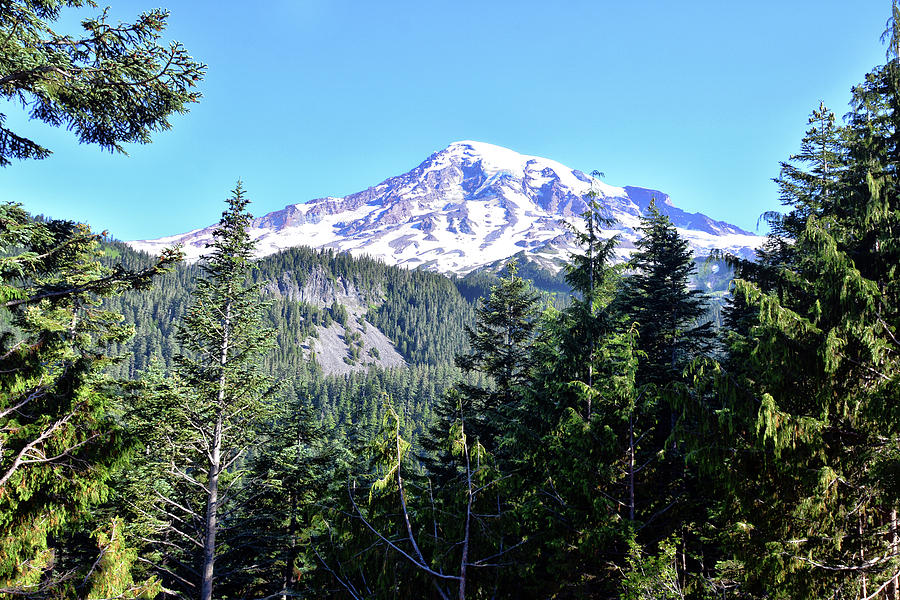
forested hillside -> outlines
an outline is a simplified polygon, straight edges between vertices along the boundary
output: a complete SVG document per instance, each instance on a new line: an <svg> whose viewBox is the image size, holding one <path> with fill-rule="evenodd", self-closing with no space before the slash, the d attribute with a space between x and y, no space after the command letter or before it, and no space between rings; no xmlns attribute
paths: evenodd
<svg viewBox="0 0 900 600"><path fill-rule="evenodd" d="M252 280L261 286L268 303L263 318L275 337L274 349L265 357L267 371L280 378L294 378L307 384L304 388L324 421L334 424L354 422L362 415L368 420L381 418L379 399L384 392L401 402L413 430L422 431L434 402L462 374L454 367L454 357L468 349L465 328L474 324L475 307L500 280L494 270L478 271L453 279L432 272L389 266L377 260L352 257L348 254L297 247L259 260L252 271ZM182 263L161 277L151 291L129 292L104 300L104 307L125 317L123 322L134 327L136 334L124 343L111 346L112 353L126 357L109 371L116 376L135 379L156 359L168 369L181 348L176 336L201 270L198 264ZM354 351L354 314L386 335L408 364L402 369L380 367L376 354ZM350 377L330 377L311 350L313 340L329 327L337 327L345 341L335 343L345 362L358 373ZM564 278L528 263L518 273L543 289L543 302L563 308L571 295ZM153 258L116 241L104 243L103 263L139 270L153 264ZM690 285L722 289L730 279L715 274L702 260L697 262L709 273L701 280L692 280ZM409 391L408 378L415 382L417 402ZM711 302L718 314L714 296L708 297ZM372 366L376 373L364 373Z"/></svg>
<svg viewBox="0 0 900 600"><path fill-rule="evenodd" d="M416 437L424 428L435 400L461 376L453 357L466 349L465 327L474 322L474 306L481 294L489 292L489 286L466 285L469 298L464 298L450 279L434 273L387 266L380 262L327 251L317 251L300 247L259 260L251 271L252 281L260 285L267 303L262 322L272 331L275 346L265 358L266 370L278 379L293 380L292 389L302 387L307 402L313 406L323 423L334 425L378 421L382 412L381 398L386 394L394 398L410 417L408 431ZM200 265L182 263L159 278L159 283L150 291L130 292L104 300L104 307L124 317L124 323L135 327L135 335L123 343L111 345L111 353L126 357L108 370L116 376L133 379L140 376L155 359L168 369L182 348L176 336L201 272ZM409 364L402 368L378 367L376 355L353 353L353 314L387 335ZM345 361L359 368L350 376L331 376L322 371L310 349L310 342L328 327L338 327L347 343L339 345ZM154 263L154 258L114 241L103 245L103 262L138 270Z"/></svg>
<svg viewBox="0 0 900 600"><path fill-rule="evenodd" d="M282 375L305 369L308 361L298 350L308 337L316 335L316 327L346 321L348 311L362 307L361 316L388 336L409 364L452 364L452 357L465 348L464 327L474 321L473 303L490 287L467 288L469 298L464 298L451 280L435 273L390 267L372 259L357 259L345 254L297 247L255 262L252 279L261 285L266 297L272 301L267 310L267 319L278 335L278 355L270 359L272 372ZM137 335L119 350L133 352L133 358L121 375L131 376L145 368L151 356L157 353L168 367L176 349L176 326L185 312L200 271L198 264L181 264L163 277L151 293L131 293L105 301L109 308L125 316L125 321L137 327ZM110 243L104 253L109 264L121 264L129 268L142 268L154 260L148 255L136 252L120 243Z"/></svg>
<svg viewBox="0 0 900 600"><path fill-rule="evenodd" d="M30 215L19 203L0 204L0 597L46 599L498 598L896 600L900 597L900 40L900 6L893 4L888 59L854 88L844 126L823 103L813 110L799 152L782 163L778 183L783 210L765 215L772 232L753 261L732 257L698 262L667 213L651 201L640 217L628 263L614 261L620 240L603 236L611 222L596 197L587 197L582 229L572 231L579 248L558 277L516 262L461 278L388 267L376 261L298 248L255 261L250 196L239 180L228 196L203 260L187 265L177 248L151 258L103 238L86 224ZM106 83L38 100L94 107L69 124L100 144L149 135L154 123L195 98L187 88L203 67L154 43L166 17L154 11L131 28L109 29L96 20L81 52L45 55L62 70L96 55L152 110L131 134L108 126L134 98L111 95ZM39 24L56 15L57 4L14 4L23 18L0 50L23 70L3 83L31 94L45 71L31 72L14 36L50 37L44 48L71 44ZM314 358L324 335L339 341L346 373L326 374ZM369 327L385 335L404 361L383 369ZM0 162L39 156L44 149L23 138ZM148 91L145 75L175 64L176 72Z"/></svg>

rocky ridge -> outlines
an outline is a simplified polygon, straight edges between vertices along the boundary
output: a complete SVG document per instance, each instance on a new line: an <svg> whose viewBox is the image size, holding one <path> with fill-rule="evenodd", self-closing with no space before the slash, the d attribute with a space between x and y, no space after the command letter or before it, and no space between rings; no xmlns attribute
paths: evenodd
<svg viewBox="0 0 900 600"><path fill-rule="evenodd" d="M375 300L356 288L354 284L341 277L329 278L320 267L304 275L301 285L292 272L284 272L278 280L270 281L263 286L264 292L324 308L337 304L347 309L347 317L344 324L334 321L327 326L317 325L315 337L297 341L305 357L314 359L326 374L344 374L354 371L364 371L371 367L392 368L406 365L406 361L397 351L391 340L365 318L369 302Z"/></svg>

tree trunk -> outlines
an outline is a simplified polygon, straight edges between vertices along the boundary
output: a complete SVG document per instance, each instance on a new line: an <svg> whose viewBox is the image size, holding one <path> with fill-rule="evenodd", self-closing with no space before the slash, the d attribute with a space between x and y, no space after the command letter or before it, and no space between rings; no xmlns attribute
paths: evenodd
<svg viewBox="0 0 900 600"><path fill-rule="evenodd" d="M859 555L861 564L865 563L865 555L863 539L864 528L863 523L863 517L861 512L858 519L858 530L860 545ZM861 597L865 599L868 595L867 588L867 578L864 571L861 575Z"/></svg>
<svg viewBox="0 0 900 600"><path fill-rule="evenodd" d="M214 440L208 474L207 495L205 518L201 593L200 600L211 600L214 571L215 549L215 540L217 529L217 515L219 471L221 463L221 441L222 419L220 414L216 424Z"/></svg>
<svg viewBox="0 0 900 600"><path fill-rule="evenodd" d="M896 554L900 548L900 532L898 532L898 520L897 509L893 508L890 513L891 525L891 548L893 553ZM888 597L892 600L900 600L899 595L900 597L900 575L895 575L888 589L889 589Z"/></svg>
<svg viewBox="0 0 900 600"><path fill-rule="evenodd" d="M292 491L290 495L291 509L289 529L289 535L290 545L288 551L287 559L284 571L282 600L288 600L288 592L294 582L293 572L294 568L294 563L298 557L297 536L297 512L298 508L297 495L297 491Z"/></svg>
<svg viewBox="0 0 900 600"><path fill-rule="evenodd" d="M633 522L635 518L635 445L634 438L633 413L629 415L629 466L628 470L629 484L629 519Z"/></svg>
<svg viewBox="0 0 900 600"><path fill-rule="evenodd" d="M460 577L458 595L458 600L465 600L465 591L467 572L469 544L470 540L470 527L473 504L473 484L472 479L468 445L465 436L464 422L463 420L461 433L463 441L463 451L466 462L467 492L467 504L464 533L461 559L460 564Z"/></svg>
<svg viewBox="0 0 900 600"><path fill-rule="evenodd" d="M207 503L205 517L203 557L201 572L202 579L200 600L211 600L213 587L215 552L215 539L217 530L218 484L221 468L221 453L223 438L223 416L226 387L226 368L228 361L230 338L230 328L232 317L232 304L230 300L226 305L225 314L223 320L223 333L220 357L220 370L217 398L217 418L211 447L207 489ZM231 286L229 286L229 296L231 291Z"/></svg>

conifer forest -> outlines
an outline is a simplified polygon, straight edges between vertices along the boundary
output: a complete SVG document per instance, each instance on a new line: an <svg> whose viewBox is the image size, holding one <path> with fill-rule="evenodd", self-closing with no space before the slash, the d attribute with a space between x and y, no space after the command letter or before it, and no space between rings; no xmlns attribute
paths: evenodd
<svg viewBox="0 0 900 600"><path fill-rule="evenodd" d="M753 261L727 255L695 258L669 218L651 203L629 262L613 261L619 239L601 236L609 216L592 201L575 236L581 248L557 274L524 259L459 277L389 266L377 260L300 247L256 260L249 232L253 190L236 181L202 261L184 262L178 247L157 256L137 252L86 224L32 214L9 197L0 214L0 597L38 599L377 599L593 598L631 600L900 599L900 8L895 4L885 39L886 62L860 77L844 117L822 104L812 107L806 135L779 167L780 210L763 215L771 233ZM54 34L53 23L75 0L15 0L0 4L0 96L29 104L33 117L110 151L146 141L197 102L205 68L179 44L162 43L167 13L153 10L130 25L110 26L102 17L86 23L83 40ZM52 151L6 125L0 114L0 165L9 170ZM344 342L338 373L323 370L316 340L331 331ZM383 351L362 343L369 327L385 334L399 357L388 367ZM327 293L316 299L302 293L313 286Z"/></svg>

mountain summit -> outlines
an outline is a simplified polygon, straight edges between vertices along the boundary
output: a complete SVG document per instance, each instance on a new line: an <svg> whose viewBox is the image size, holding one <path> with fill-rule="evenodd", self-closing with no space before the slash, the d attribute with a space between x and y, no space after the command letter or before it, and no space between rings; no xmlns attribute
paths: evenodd
<svg viewBox="0 0 900 600"><path fill-rule="evenodd" d="M625 258L633 247L640 218L652 200L667 214L699 257L716 248L748 257L763 239L728 223L714 220L700 213L688 213L674 206L666 193L637 187L615 187L549 159L519 154L509 149L482 142L459 141L434 154L410 171L343 198L327 197L291 205L254 220L250 234L256 241L260 257L297 245L336 249L379 258L388 263L461 274L522 252L552 268L574 248L574 239L564 223L580 224L587 194L593 191L616 223L604 235L621 235L619 258ZM133 248L155 253L168 246L181 243L189 260L204 254L213 226L179 235L129 243Z"/></svg>

